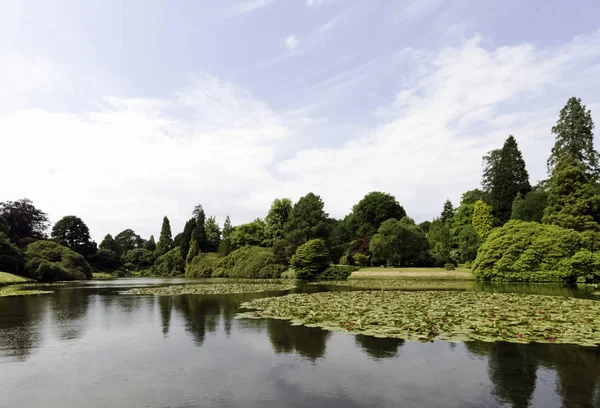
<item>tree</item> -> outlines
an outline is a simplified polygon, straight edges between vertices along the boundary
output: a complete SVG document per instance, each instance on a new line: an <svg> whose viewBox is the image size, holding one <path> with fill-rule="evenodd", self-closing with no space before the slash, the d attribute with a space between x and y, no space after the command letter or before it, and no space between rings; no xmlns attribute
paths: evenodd
<svg viewBox="0 0 600 408"><path fill-rule="evenodd" d="M476 189L465 192L462 196L460 205L455 210L451 225L451 234L453 238L455 247L458 251L458 255L461 262L466 262L474 260L476 256L479 243L479 238L475 230L472 225L472 220L475 204L479 200L485 199L485 193L480 190Z"/></svg>
<svg viewBox="0 0 600 408"><path fill-rule="evenodd" d="M563 156L567 155L571 156L583 164L587 175L591 181L597 181L600 174L598 152L594 149L593 142L593 133L594 125L591 115L591 111L584 106L580 98L571 97L565 106L560 112L559 118L556 124L552 129L552 134L556 134L556 140L551 155L548 160L548 171L551 175Z"/></svg>
<svg viewBox="0 0 600 408"><path fill-rule="evenodd" d="M172 249L173 243L172 235L171 230L169 219L165 216L164 216L160 234L159 241L156 248L157 253L156 256L159 257Z"/></svg>
<svg viewBox="0 0 600 408"><path fill-rule="evenodd" d="M92 267L96 270L107 272L111 273L118 269L121 265L120 257L117 253L111 250L107 249L100 248L94 255L90 257L89 262Z"/></svg>
<svg viewBox="0 0 600 408"><path fill-rule="evenodd" d="M196 218L191 218L186 222L181 240L180 247L181 255L182 259L186 259L189 250L193 232L196 225Z"/></svg>
<svg viewBox="0 0 600 408"><path fill-rule="evenodd" d="M585 165L570 155L565 155L560 160L553 171L550 183L550 192L548 198L548 205L544 212L542 223L557 225L565 228L569 228L579 231L592 230L596 231L600 230L598 223L600 219L600 197L596 192L594 187L587 177Z"/></svg>
<svg viewBox="0 0 600 408"><path fill-rule="evenodd" d="M494 219L492 215L492 207L480 200L475 203L472 220L472 224L481 242L484 242L492 230L494 225Z"/></svg>
<svg viewBox="0 0 600 408"><path fill-rule="evenodd" d="M454 213L454 208L450 200L448 198L444 204L442 213L440 218L443 223L449 222L452 220Z"/></svg>
<svg viewBox="0 0 600 408"><path fill-rule="evenodd" d="M107 234L102 241L99 246L100 249L109 250L116 253L116 254L120 254L120 250L119 246L114 239L111 234Z"/></svg>
<svg viewBox="0 0 600 408"><path fill-rule="evenodd" d="M231 242L231 237L233 230L231 223L230 217L228 215L225 220L223 229L222 234L222 238L219 247L219 254L222 256L226 256L232 251Z"/></svg>
<svg viewBox="0 0 600 408"><path fill-rule="evenodd" d="M126 269L136 271L141 271L145 270L149 268L154 264L155 260L154 255L151 251L141 248L135 248L124 253L120 260Z"/></svg>
<svg viewBox="0 0 600 408"><path fill-rule="evenodd" d="M24 239L28 238L41 239L46 237L45 232L49 225L47 214L35 207L30 199L25 198L17 201L8 201L0 203L0 215L5 220L9 227L9 231L8 235L11 240L19 245L22 245Z"/></svg>
<svg viewBox="0 0 600 408"><path fill-rule="evenodd" d="M217 252L220 243L221 237L221 231L219 226L216 221L215 217L209 217L206 221L205 225L205 229L207 244L207 252Z"/></svg>
<svg viewBox="0 0 600 408"><path fill-rule="evenodd" d="M515 198L519 194L527 194L531 189L529 182L529 178L521 152L514 137L510 135L505 142L503 148L499 151L490 152L488 156L487 166L484 172L484 180L483 184L489 195L489 197L495 217L503 224L509 220L512 209L512 204Z"/></svg>
<svg viewBox="0 0 600 408"><path fill-rule="evenodd" d="M143 244L144 240L131 229L126 229L115 236L114 239L117 248L116 252L120 255L122 255L128 251L136 248L140 248Z"/></svg>
<svg viewBox="0 0 600 408"><path fill-rule="evenodd" d="M326 245L323 239L312 239L297 248L296 252L292 257L290 263L299 279L311 279L329 267L329 257Z"/></svg>
<svg viewBox="0 0 600 408"><path fill-rule="evenodd" d="M231 234L231 245L233 249L236 249L247 245L256 246L267 246L266 234L265 232L266 226L264 221L258 218L251 222L239 225L235 227Z"/></svg>
<svg viewBox="0 0 600 408"><path fill-rule="evenodd" d="M157 249L157 247L154 236L152 234L148 240L144 242L143 247L143 248L152 252L156 251Z"/></svg>
<svg viewBox="0 0 600 408"><path fill-rule="evenodd" d="M88 258L97 252L97 246L95 242L91 240L88 227L80 218L72 215L70 216L65 216L54 225L52 229L51 236L58 243L69 248L87 258Z"/></svg>
<svg viewBox="0 0 600 408"><path fill-rule="evenodd" d="M156 268L156 274L162 276L175 276L184 274L185 270L185 260L181 257L181 253L180 248L176 247L166 253L162 255L157 259L155 264Z"/></svg>
<svg viewBox="0 0 600 408"><path fill-rule="evenodd" d="M283 239L285 233L284 226L288 222L292 208L292 201L288 198L283 198L281 199L275 199L272 204L270 209L265 219L266 226L265 231L267 238L273 243L278 240Z"/></svg>
<svg viewBox="0 0 600 408"><path fill-rule="evenodd" d="M541 222L548 200L548 192L541 190L533 190L525 195L519 194L513 202L511 215L511 219L526 221Z"/></svg>
<svg viewBox="0 0 600 408"><path fill-rule="evenodd" d="M461 229L458 235L458 249L460 260L463 262L467 262L475 260L476 258L479 246L479 237L475 228L471 225L467 225Z"/></svg>
<svg viewBox="0 0 600 408"><path fill-rule="evenodd" d="M445 223L439 218L432 221L427 237L431 246L431 252L435 260L436 266L442 266L448 263L456 263L456 252L453 238L451 232L451 227L449 223Z"/></svg>
<svg viewBox="0 0 600 408"><path fill-rule="evenodd" d="M10 227L7 221L1 216L0 217L0 233L2 233L6 235L8 237L10 231Z"/></svg>
<svg viewBox="0 0 600 408"><path fill-rule="evenodd" d="M370 192L362 200L353 207L353 213L357 228L356 232L357 236L370 236L375 234L382 222L392 218L399 220L406 216L405 210L392 195L381 192Z"/></svg>
<svg viewBox="0 0 600 408"><path fill-rule="evenodd" d="M196 224L192 233L192 240L195 240L197 243L199 253L200 252L207 252L207 246L205 225L206 219L205 213L203 209L202 205L197 205L194 209L193 214ZM191 243L190 248L191 250Z"/></svg>
<svg viewBox="0 0 600 408"><path fill-rule="evenodd" d="M326 239L328 234L328 215L324 210L324 204L321 197L309 192L308 194L300 198L290 213L289 221L285 224L286 238L296 248L300 245L312 239L319 238Z"/></svg>
<svg viewBox="0 0 600 408"><path fill-rule="evenodd" d="M24 269L25 261L22 253L18 247L12 243L10 241L7 235L0 231L0 271L20 275L24 274Z"/></svg>
<svg viewBox="0 0 600 408"><path fill-rule="evenodd" d="M425 233L416 225L412 219L405 217L402 220L390 219L383 222L380 226L377 233L370 239L370 250L373 255L374 261L383 264L399 266L422 266L429 246Z"/></svg>

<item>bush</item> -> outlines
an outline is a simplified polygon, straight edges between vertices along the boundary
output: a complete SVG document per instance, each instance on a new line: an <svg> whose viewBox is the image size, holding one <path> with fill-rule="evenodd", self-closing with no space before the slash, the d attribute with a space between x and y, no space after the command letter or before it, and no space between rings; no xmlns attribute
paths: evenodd
<svg viewBox="0 0 600 408"><path fill-rule="evenodd" d="M353 259L356 265L361 267L365 267L370 265L370 257L361 253L357 253L353 255Z"/></svg>
<svg viewBox="0 0 600 408"><path fill-rule="evenodd" d="M586 246L590 242L586 235L571 229L567 229L557 226L512 220L500 228L493 230L486 241L481 247L473 264L473 273L480 280L535 282L571 282L580 281L591 282L600 278L600 252L590 252Z"/></svg>
<svg viewBox="0 0 600 408"><path fill-rule="evenodd" d="M146 249L140 248L129 250L122 255L121 261L125 269L133 271L141 271L145 270L149 268L153 265L155 260L152 252Z"/></svg>
<svg viewBox="0 0 600 408"><path fill-rule="evenodd" d="M53 241L40 240L28 245L25 251L26 267L26 275L31 278L47 282L61 280L83 280L92 278L92 271L90 266L81 255Z"/></svg>
<svg viewBox="0 0 600 408"><path fill-rule="evenodd" d="M226 257L222 259L221 265L224 269L224 276L235 278L260 278L267 274L274 272L267 269L263 270L267 265L276 265L275 257L272 249L268 248L253 246L245 246L232 252Z"/></svg>
<svg viewBox="0 0 600 408"><path fill-rule="evenodd" d="M185 260L181 256L181 251L180 247L175 247L158 258L155 263L155 274L161 276L172 276L181 275L185 273Z"/></svg>
<svg viewBox="0 0 600 408"><path fill-rule="evenodd" d="M455 265L452 263L446 263L444 266L445 270L455 270Z"/></svg>
<svg viewBox="0 0 600 408"><path fill-rule="evenodd" d="M223 260L215 253L201 253L194 257L193 259L187 267L184 274L189 277L200 277L223 276L222 268L221 264Z"/></svg>
<svg viewBox="0 0 600 408"><path fill-rule="evenodd" d="M344 254L340 259L339 264L340 265L354 266L355 264L354 260L352 256L348 254Z"/></svg>
<svg viewBox="0 0 600 408"><path fill-rule="evenodd" d="M313 239L300 246L296 251L290 262L297 274L298 279L312 279L329 267L329 258L325 242L321 239Z"/></svg>
<svg viewBox="0 0 600 408"><path fill-rule="evenodd" d="M279 264L268 264L261 269L259 273L259 278L280 278L282 273L286 271L287 267L283 265Z"/></svg>
<svg viewBox="0 0 600 408"><path fill-rule="evenodd" d="M355 266L345 265L331 265L321 273L317 277L318 280L346 280L350 276L352 272L359 270L359 268Z"/></svg>

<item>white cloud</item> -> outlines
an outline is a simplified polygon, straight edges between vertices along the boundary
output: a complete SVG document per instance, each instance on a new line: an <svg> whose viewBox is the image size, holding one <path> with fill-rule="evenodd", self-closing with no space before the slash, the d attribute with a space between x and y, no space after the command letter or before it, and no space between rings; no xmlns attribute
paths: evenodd
<svg viewBox="0 0 600 408"><path fill-rule="evenodd" d="M285 42L286 47L290 50L293 50L297 48L299 44L299 42L295 35L288 35L290 36L286 37Z"/></svg>
<svg viewBox="0 0 600 408"><path fill-rule="evenodd" d="M235 4L231 6L226 9L228 14L235 15L248 13L265 7L274 2L276 0L248 0L246 1L242 1Z"/></svg>

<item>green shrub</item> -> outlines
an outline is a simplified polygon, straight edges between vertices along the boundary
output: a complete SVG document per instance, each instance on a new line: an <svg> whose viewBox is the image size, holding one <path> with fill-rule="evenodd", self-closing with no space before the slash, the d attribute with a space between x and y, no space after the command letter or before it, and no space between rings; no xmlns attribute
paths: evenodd
<svg viewBox="0 0 600 408"><path fill-rule="evenodd" d="M361 267L365 267L370 265L370 257L361 253L356 253L353 255L353 259L356 265Z"/></svg>
<svg viewBox="0 0 600 408"><path fill-rule="evenodd" d="M259 272L259 278L280 278L281 274L287 270L287 267L283 265L279 264L268 264L263 267Z"/></svg>
<svg viewBox="0 0 600 408"><path fill-rule="evenodd" d="M359 268L355 266L345 265L331 265L316 277L316 279L321 280L346 280L350 276L352 272L359 270Z"/></svg>
<svg viewBox="0 0 600 408"><path fill-rule="evenodd" d="M444 266L445 270L455 270L455 265L452 263L446 263Z"/></svg>
<svg viewBox="0 0 600 408"><path fill-rule="evenodd" d="M221 267L222 259L215 253L201 253L194 257L193 259L187 267L184 274L189 277L210 277L214 275L223 276L223 273L217 273L223 268Z"/></svg>
<svg viewBox="0 0 600 408"><path fill-rule="evenodd" d="M313 239L298 247L289 264L293 267L297 274L298 279L312 279L329 267L329 258L325 242L321 239Z"/></svg>
<svg viewBox="0 0 600 408"><path fill-rule="evenodd" d="M568 282L583 281L590 282L599 279L600 263L600 252L590 252L586 247L589 241L584 234L557 226L512 220L500 228L493 230L480 249L477 257L473 264L473 273L480 280L536 282Z"/></svg>
<svg viewBox="0 0 600 408"><path fill-rule="evenodd" d="M90 266L81 255L53 241L40 240L28 245L25 251L26 267L26 275L31 278L46 282L61 280L83 280L92 278L92 271Z"/></svg>
<svg viewBox="0 0 600 408"><path fill-rule="evenodd" d="M185 273L185 260L181 256L181 250L178 246L169 251L159 257L154 264L155 268L155 274L161 276L172 276L181 275Z"/></svg>
<svg viewBox="0 0 600 408"><path fill-rule="evenodd" d="M153 265L155 260L153 252L143 248L137 248L135 249L129 250L122 255L121 261L125 269L133 271L141 271L145 270L149 268Z"/></svg>
<svg viewBox="0 0 600 408"><path fill-rule="evenodd" d="M268 248L253 246L245 246L232 252L226 257L222 259L221 265L224 269L224 276L235 278L261 278L261 271L268 265L272 265L276 264L274 254L272 249ZM262 274L273 273L265 269Z"/></svg>
<svg viewBox="0 0 600 408"><path fill-rule="evenodd" d="M339 265L355 266L354 265L355 263L353 257L347 253L340 258Z"/></svg>

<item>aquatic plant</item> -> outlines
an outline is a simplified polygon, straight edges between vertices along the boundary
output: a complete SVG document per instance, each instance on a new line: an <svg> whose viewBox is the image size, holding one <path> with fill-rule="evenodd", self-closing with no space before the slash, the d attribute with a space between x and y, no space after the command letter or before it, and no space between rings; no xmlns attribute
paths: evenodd
<svg viewBox="0 0 600 408"><path fill-rule="evenodd" d="M289 284L267 283L208 283L204 284L184 285L175 285L163 287L157 287L135 288L122 293L128 295L155 295L162 296L192 294L221 294L244 293L275 291L282 291L294 288L294 286Z"/></svg>
<svg viewBox="0 0 600 408"><path fill-rule="evenodd" d="M351 291L295 294L278 297L256 299L243 304L243 308L255 310L250 312L239 314L238 318L273 318L290 320L295 324L383 337L402 338L407 340L430 341L435 339L451 341L467 341L471 340L516 342L563 343L591 346L600 344L600 302L590 300L549 296L446 291L426 291L412 292L390 291Z"/></svg>

